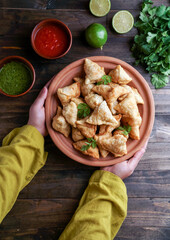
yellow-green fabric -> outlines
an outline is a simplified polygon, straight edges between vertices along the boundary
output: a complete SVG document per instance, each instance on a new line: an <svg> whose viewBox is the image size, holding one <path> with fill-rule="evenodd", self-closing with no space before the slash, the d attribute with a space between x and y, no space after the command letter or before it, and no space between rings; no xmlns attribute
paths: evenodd
<svg viewBox="0 0 170 240"><path fill-rule="evenodd" d="M86 189L81 199L78 207L76 211L71 220L58 240L112 240L117 233L127 214L127 196L125 184L123 182L119 177L115 175L110 172L98 170L94 172L89 181L88 187Z"/></svg>
<svg viewBox="0 0 170 240"><path fill-rule="evenodd" d="M6 215L11 209L15 202L20 191L31 181L34 176L38 171L45 163L47 158L47 154L44 150L44 138L37 129L30 125L26 125L22 127L15 129L6 136L3 141L2 146L0 149L0 223Z"/></svg>
<svg viewBox="0 0 170 240"><path fill-rule="evenodd" d="M78 207L70 222L58 240L113 240L126 216L127 212L127 197L126 188L122 180L117 176L109 172L99 170L94 172L89 181L89 183L81 199ZM4 138L2 146L0 149L0 223L6 215L11 209L15 202L19 193L31 180L38 171L46 162L47 154L44 150L44 139L37 129L32 126L27 125L23 127L15 129Z"/></svg>

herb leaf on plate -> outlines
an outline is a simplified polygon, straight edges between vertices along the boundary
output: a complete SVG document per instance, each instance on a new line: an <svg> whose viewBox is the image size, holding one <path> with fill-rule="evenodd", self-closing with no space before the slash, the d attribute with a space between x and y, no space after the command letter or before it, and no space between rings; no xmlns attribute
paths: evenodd
<svg viewBox="0 0 170 240"><path fill-rule="evenodd" d="M167 85L169 81L168 75L170 74L170 8L163 5L156 7L151 5L153 4L151 0L144 0L142 6L142 10L140 13L139 19L134 25L138 30L138 34L134 38L134 43L132 47L133 56L136 58L136 62L137 66L140 63L146 66L146 70L154 75L151 76L151 83L157 88L161 88Z"/></svg>
<svg viewBox="0 0 170 240"><path fill-rule="evenodd" d="M96 141L94 138L87 138L88 142L84 142L87 144L85 146L84 144L81 148L81 151L85 151L89 149L91 146L93 149L97 146Z"/></svg>
<svg viewBox="0 0 170 240"><path fill-rule="evenodd" d="M79 118L83 118L89 115L91 111L89 106L85 103L80 103L80 105L79 103L77 107L78 109L78 116Z"/></svg>
<svg viewBox="0 0 170 240"><path fill-rule="evenodd" d="M121 126L116 129L117 130L122 130L124 135L127 136L130 132L132 128L130 125L126 125L128 126L125 125L123 126Z"/></svg>
<svg viewBox="0 0 170 240"><path fill-rule="evenodd" d="M112 80L111 81L111 76L107 75L103 75L105 76L102 76L101 80L102 78L102 81L97 82L97 85L101 85L102 84L106 85L110 83Z"/></svg>

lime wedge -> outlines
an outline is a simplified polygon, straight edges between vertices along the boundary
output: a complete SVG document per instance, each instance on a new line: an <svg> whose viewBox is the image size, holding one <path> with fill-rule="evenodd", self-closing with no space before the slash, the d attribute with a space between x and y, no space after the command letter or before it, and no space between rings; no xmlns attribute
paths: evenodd
<svg viewBox="0 0 170 240"><path fill-rule="evenodd" d="M112 23L112 25L114 29L117 33L125 33L129 32L132 28L134 23L134 19L132 15L129 11L123 10L118 12L113 16Z"/></svg>
<svg viewBox="0 0 170 240"><path fill-rule="evenodd" d="M111 4L110 0L90 0L89 7L91 12L94 16L101 17L105 16L110 10L111 6Z"/></svg>

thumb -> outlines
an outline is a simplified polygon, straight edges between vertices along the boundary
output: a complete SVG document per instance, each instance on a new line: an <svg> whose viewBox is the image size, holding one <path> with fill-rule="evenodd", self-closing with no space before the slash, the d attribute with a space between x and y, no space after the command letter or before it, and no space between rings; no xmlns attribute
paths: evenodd
<svg viewBox="0 0 170 240"><path fill-rule="evenodd" d="M148 142L149 139L147 139L144 145L140 150L135 153L133 157L129 159L128 164L131 165L131 166L134 170L136 168L138 164L145 152Z"/></svg>
<svg viewBox="0 0 170 240"><path fill-rule="evenodd" d="M137 166L138 164L145 152L145 150L143 147L141 150L137 151L131 159L129 159L128 164L132 166L130 167L134 170Z"/></svg>
<svg viewBox="0 0 170 240"><path fill-rule="evenodd" d="M44 104L47 97L47 93L48 93L47 87L43 87L43 88L40 92L34 103L35 105L39 107L43 107Z"/></svg>

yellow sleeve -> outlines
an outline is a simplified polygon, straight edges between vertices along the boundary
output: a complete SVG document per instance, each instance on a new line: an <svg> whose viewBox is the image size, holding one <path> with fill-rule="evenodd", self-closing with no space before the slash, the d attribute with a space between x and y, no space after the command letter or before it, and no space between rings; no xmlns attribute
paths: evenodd
<svg viewBox="0 0 170 240"><path fill-rule="evenodd" d="M94 172L94 173L90 179L88 186L85 191L81 199L78 207L76 211L71 220L58 240L99 240L112 240L117 233L127 214L127 196L125 184L123 182L119 177L111 173L106 171L99 170Z"/></svg>
<svg viewBox="0 0 170 240"><path fill-rule="evenodd" d="M44 139L37 129L30 125L26 125L22 127L15 129L6 136L3 141L2 146L0 149L0 223L6 215L11 209L15 202L20 191L29 183L40 168L44 165L47 158L47 154L44 150Z"/></svg>

